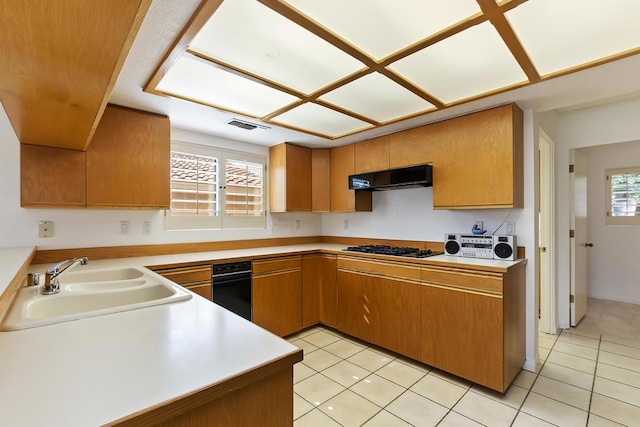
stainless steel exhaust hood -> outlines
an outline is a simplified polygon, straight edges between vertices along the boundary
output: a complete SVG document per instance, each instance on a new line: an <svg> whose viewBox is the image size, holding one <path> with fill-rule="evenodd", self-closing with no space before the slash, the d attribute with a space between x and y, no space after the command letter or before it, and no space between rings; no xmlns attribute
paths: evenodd
<svg viewBox="0 0 640 427"><path fill-rule="evenodd" d="M349 176L349 189L360 191L372 191L387 190L401 188L429 187L433 185L432 178L432 165L423 165L368 173L352 175Z"/></svg>

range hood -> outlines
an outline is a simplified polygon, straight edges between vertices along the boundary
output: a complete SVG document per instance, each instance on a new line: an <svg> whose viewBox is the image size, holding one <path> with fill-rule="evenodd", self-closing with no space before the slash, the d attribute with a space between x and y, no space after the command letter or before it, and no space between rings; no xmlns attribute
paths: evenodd
<svg viewBox="0 0 640 427"><path fill-rule="evenodd" d="M432 165L424 165L359 174L349 176L349 189L364 191L369 191L388 190L398 188L405 188L428 187L433 186L432 177Z"/></svg>

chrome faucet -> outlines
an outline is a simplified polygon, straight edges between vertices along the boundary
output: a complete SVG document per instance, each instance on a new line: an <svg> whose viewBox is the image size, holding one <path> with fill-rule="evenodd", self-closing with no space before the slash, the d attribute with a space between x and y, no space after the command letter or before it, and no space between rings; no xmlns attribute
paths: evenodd
<svg viewBox="0 0 640 427"><path fill-rule="evenodd" d="M47 295L56 294L60 292L58 277L64 272L74 267L79 264L84 265L88 263L88 257L84 257L80 258L75 258L66 260L58 263L48 268L45 275L45 283L41 294Z"/></svg>

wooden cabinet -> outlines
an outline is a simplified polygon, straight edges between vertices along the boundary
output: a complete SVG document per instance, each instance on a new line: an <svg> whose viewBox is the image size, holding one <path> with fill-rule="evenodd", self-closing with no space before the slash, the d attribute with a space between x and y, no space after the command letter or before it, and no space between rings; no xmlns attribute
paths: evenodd
<svg viewBox="0 0 640 427"><path fill-rule="evenodd" d="M72 150L21 144L20 153L21 207L45 207L84 208L86 204L85 152Z"/></svg>
<svg viewBox="0 0 640 427"><path fill-rule="evenodd" d="M393 262L359 259L351 257L338 257L338 309L337 328L346 333L417 360L420 356L420 315L421 311L420 298L420 268L416 266Z"/></svg>
<svg viewBox="0 0 640 427"><path fill-rule="evenodd" d="M271 212L312 211L312 158L311 149L290 144L284 143L269 148L269 208Z"/></svg>
<svg viewBox="0 0 640 427"><path fill-rule="evenodd" d="M99 208L128 207L141 208L168 209L170 204L170 126L168 117L110 105L106 109L87 152L87 206Z"/></svg>
<svg viewBox="0 0 640 427"><path fill-rule="evenodd" d="M279 336L285 336L298 331L302 328L302 256L292 256L253 260L253 269L252 298L253 322Z"/></svg>
<svg viewBox="0 0 640 427"><path fill-rule="evenodd" d="M337 301L336 278L336 255L313 254L315 255L303 255L303 266L302 309L302 327L310 326L319 322L332 327L336 327L337 321Z"/></svg>
<svg viewBox="0 0 640 427"><path fill-rule="evenodd" d="M446 145L447 135L447 127L442 125L441 123L432 124L399 132L389 135L390 152L389 163L391 169L433 163L437 151L442 145Z"/></svg>
<svg viewBox="0 0 640 427"><path fill-rule="evenodd" d="M421 360L425 363L498 391L505 392L520 370L525 358L525 262L509 268L506 274L431 267L424 267L422 271L423 286L421 290L422 316L421 320L422 336Z"/></svg>
<svg viewBox="0 0 640 427"><path fill-rule="evenodd" d="M387 135L377 138L361 142L355 144L355 173L357 174L369 172L380 171L389 169L390 145L390 137Z"/></svg>
<svg viewBox="0 0 640 427"><path fill-rule="evenodd" d="M172 281L209 300L212 300L211 265L207 264L203 265L197 265L181 267L158 269L154 269L155 272Z"/></svg>
<svg viewBox="0 0 640 427"><path fill-rule="evenodd" d="M311 171L312 175L311 182L312 212L331 212L331 149L314 149L310 152L312 157L311 164Z"/></svg>
<svg viewBox="0 0 640 427"><path fill-rule="evenodd" d="M520 208L524 207L523 196L524 183L523 166L523 113L514 103L445 121L437 124L445 129L447 135L446 143L439 144L434 156L433 171L433 203L435 209Z"/></svg>
<svg viewBox="0 0 640 427"><path fill-rule="evenodd" d="M331 149L331 212L339 212L372 211L372 196L371 192L349 190L348 185L348 176L354 174L355 170L355 149L354 144L344 146Z"/></svg>

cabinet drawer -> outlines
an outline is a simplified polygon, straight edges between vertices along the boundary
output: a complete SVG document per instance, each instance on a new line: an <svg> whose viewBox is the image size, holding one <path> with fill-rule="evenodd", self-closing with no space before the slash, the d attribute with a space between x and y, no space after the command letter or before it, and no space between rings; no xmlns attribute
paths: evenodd
<svg viewBox="0 0 640 427"><path fill-rule="evenodd" d="M413 265L390 262L375 260L369 260L346 257L338 257L338 261L337 263L338 269L370 273L385 276L407 279L420 280L421 276L420 267Z"/></svg>
<svg viewBox="0 0 640 427"><path fill-rule="evenodd" d="M421 277L423 282L438 284L446 286L451 286L502 294L503 290L503 282L502 275L498 273L483 273L460 270L452 271L448 271L444 269L440 269L427 267L423 267Z"/></svg>
<svg viewBox="0 0 640 427"><path fill-rule="evenodd" d="M193 266L160 270L156 270L157 273L170 280L181 285L195 284L199 282L211 282L211 265L200 265L198 266Z"/></svg>
<svg viewBox="0 0 640 427"><path fill-rule="evenodd" d="M293 256L291 257L283 257L268 259L253 260L253 273L258 274L271 272L285 270L298 269L302 268L302 256Z"/></svg>
<svg viewBox="0 0 640 427"><path fill-rule="evenodd" d="M210 280L209 282L205 282L198 284L193 284L185 287L185 288L209 300L213 299L212 298L212 286Z"/></svg>

